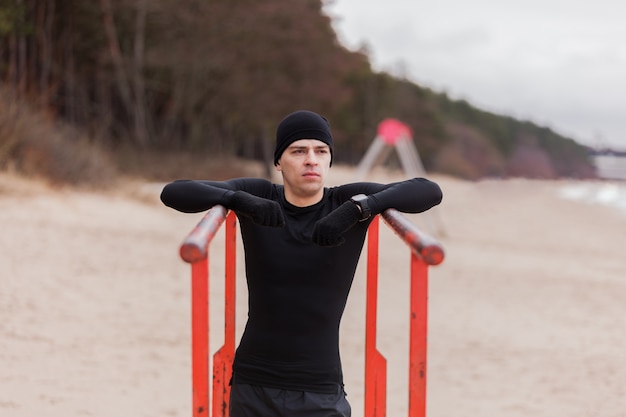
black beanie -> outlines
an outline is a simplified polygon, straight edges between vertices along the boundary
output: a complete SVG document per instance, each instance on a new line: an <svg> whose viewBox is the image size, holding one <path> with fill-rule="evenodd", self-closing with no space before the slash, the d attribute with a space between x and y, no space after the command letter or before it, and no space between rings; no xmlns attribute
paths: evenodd
<svg viewBox="0 0 626 417"><path fill-rule="evenodd" d="M331 163L332 165L333 147L333 141L329 123L325 117L311 111L303 110L299 110L288 115L279 123L276 133L276 145L274 155L274 165L277 165L282 154L292 142L302 139L314 139L319 140L325 143L329 146L331 154Z"/></svg>

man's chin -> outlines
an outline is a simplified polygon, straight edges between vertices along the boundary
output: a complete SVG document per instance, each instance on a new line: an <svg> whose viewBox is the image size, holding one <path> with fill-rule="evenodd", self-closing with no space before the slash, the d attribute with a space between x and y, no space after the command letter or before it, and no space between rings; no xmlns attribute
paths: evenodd
<svg viewBox="0 0 626 417"><path fill-rule="evenodd" d="M303 184L302 184L301 188L304 192L310 196L312 196L318 193L323 187L322 180L317 180L319 181L310 181Z"/></svg>

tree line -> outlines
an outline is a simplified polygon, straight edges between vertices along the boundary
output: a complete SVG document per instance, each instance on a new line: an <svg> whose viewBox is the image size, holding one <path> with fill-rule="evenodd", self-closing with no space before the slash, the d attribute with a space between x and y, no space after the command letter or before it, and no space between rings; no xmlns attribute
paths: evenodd
<svg viewBox="0 0 626 417"><path fill-rule="evenodd" d="M304 107L324 114L331 120L339 161L356 163L374 137L377 123L385 117L395 117L410 125L426 167L465 176L504 175L512 173L510 164L519 148L536 149L550 162L551 176L590 174L584 147L534 124L484 112L462 101L456 101L404 79L372 71L366 50L350 51L339 43L330 17L323 13L321 0L20 0L0 0L0 78L10 99L30 102L50 117L64 121L86 132L93 140L111 147L128 144L138 149L191 150L270 161L276 123L287 113ZM478 157L458 162L472 148Z"/></svg>

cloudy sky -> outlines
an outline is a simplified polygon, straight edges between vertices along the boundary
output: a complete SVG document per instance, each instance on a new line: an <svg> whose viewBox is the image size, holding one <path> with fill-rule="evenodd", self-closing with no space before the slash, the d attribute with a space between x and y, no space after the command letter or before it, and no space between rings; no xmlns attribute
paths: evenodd
<svg viewBox="0 0 626 417"><path fill-rule="evenodd" d="M325 9L333 18L341 42L351 50L367 44L374 69L405 76L418 84L446 92L453 98L465 99L482 109L534 122L588 145L626 149L626 0L499 0L430 0L335 0Z"/></svg>

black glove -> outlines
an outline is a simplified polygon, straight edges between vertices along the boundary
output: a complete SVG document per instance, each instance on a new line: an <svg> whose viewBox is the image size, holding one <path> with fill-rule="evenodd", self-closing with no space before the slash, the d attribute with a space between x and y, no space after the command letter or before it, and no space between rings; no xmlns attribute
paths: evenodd
<svg viewBox="0 0 626 417"><path fill-rule="evenodd" d="M285 223L283 213L280 204L275 201L255 196L243 191L235 191L228 197L228 201L225 206L239 214L250 218L254 223L262 226L279 227L283 227Z"/></svg>
<svg viewBox="0 0 626 417"><path fill-rule="evenodd" d="M317 221L314 227L312 239L315 243L321 246L337 246L346 241L342 235L355 225L359 221L361 214L359 208L351 201L347 201L323 218Z"/></svg>

